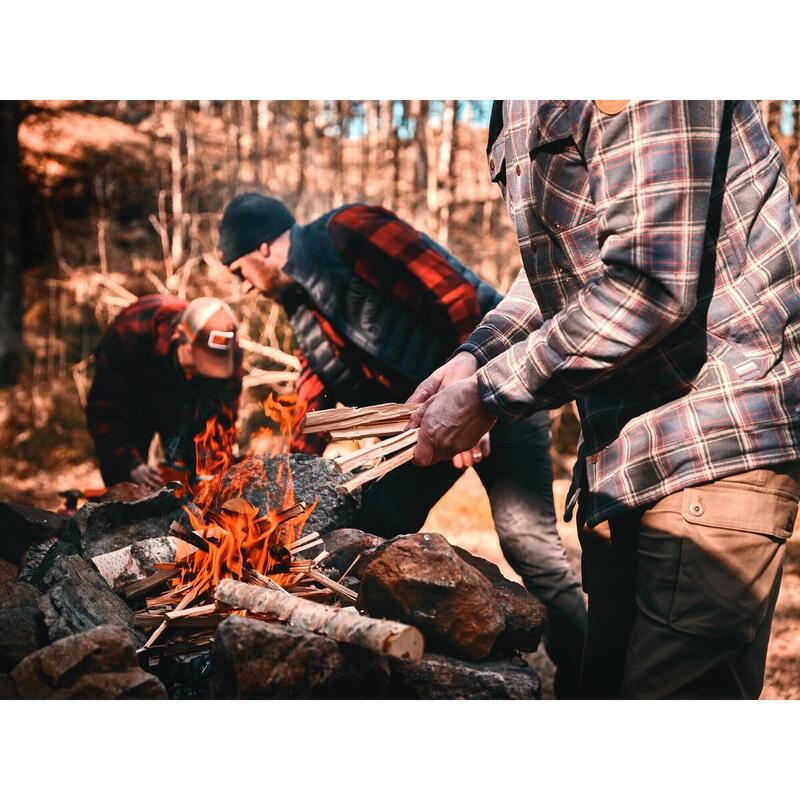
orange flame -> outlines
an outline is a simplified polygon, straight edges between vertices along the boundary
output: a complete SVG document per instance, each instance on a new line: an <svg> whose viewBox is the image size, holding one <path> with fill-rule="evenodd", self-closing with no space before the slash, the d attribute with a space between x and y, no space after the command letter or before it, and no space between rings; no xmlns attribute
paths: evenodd
<svg viewBox="0 0 800 800"><path fill-rule="evenodd" d="M269 501L280 505L261 514L258 508L242 497L245 488L254 484L266 484L263 462L253 457L234 466L233 447L236 436L235 428L226 429L215 419L211 419L195 440L197 482L191 488L193 503L185 507L194 533L207 542L208 550L199 549L181 563L183 568L180 582L198 593L227 577L241 578L247 570L270 574L286 559L286 547L298 537L314 507L296 509L293 482L288 460L278 465L275 496ZM264 403L265 414L279 425L282 452L287 454L293 432L304 414L305 406L293 395L274 398L271 394ZM287 583L295 578L289 573L277 573L272 576L278 583Z"/></svg>
<svg viewBox="0 0 800 800"><path fill-rule="evenodd" d="M278 426L277 436L274 430L268 427L261 428L251 439L251 451L263 454L276 455L290 453L292 441L307 408L307 402L299 399L295 394L289 394L276 397L271 394L264 400L263 409L266 417Z"/></svg>

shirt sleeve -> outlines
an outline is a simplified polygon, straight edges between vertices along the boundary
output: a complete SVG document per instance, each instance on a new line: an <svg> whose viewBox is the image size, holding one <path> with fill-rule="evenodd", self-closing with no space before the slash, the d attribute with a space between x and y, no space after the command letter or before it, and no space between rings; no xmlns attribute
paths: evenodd
<svg viewBox="0 0 800 800"><path fill-rule="evenodd" d="M145 460L135 445L129 427L128 403L125 394L125 378L114 365L119 364L122 357L122 346L116 331L110 330L101 341L96 353L94 379L88 395L86 412L88 428L94 442L103 480L109 486L129 479L131 471Z"/></svg>
<svg viewBox="0 0 800 800"><path fill-rule="evenodd" d="M542 317L536 300L532 292L530 282L525 271L521 269L508 293L498 305L486 314L478 326L469 337L455 352L470 352L482 366L503 353L512 345L525 339L542 325Z"/></svg>
<svg viewBox="0 0 800 800"><path fill-rule="evenodd" d="M690 314L695 305L720 130L723 102L660 102L631 103L619 115L605 116L590 102L575 125L574 137L587 165L590 189L596 208L600 253L605 269L601 276L586 283L568 306L483 366L477 373L482 399L492 412L504 418L519 418L577 397L662 339Z"/></svg>
<svg viewBox="0 0 800 800"><path fill-rule="evenodd" d="M359 278L385 296L389 296L425 316L450 339L450 345L454 347L464 341L480 319L480 310L475 287L449 263L420 232L388 210L377 206L356 205L342 209L328 221L331 239L338 252Z"/></svg>

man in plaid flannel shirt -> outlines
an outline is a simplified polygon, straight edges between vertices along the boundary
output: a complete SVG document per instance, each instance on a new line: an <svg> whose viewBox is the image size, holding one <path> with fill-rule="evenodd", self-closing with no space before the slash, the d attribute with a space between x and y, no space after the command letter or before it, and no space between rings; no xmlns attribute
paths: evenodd
<svg viewBox="0 0 800 800"><path fill-rule="evenodd" d="M339 401L351 406L405 400L420 380L445 361L502 297L435 242L384 208L358 204L337 208L307 225L297 225L283 203L253 192L237 196L226 209L220 229L221 260L245 281L282 304L289 315L303 365L296 392L309 409L332 408ZM547 411L526 419L497 426L490 435L449 462L421 471L408 464L367 488L357 526L386 537L418 531L433 505L457 479L465 466L474 465L489 495L500 543L510 564L521 575L527 588L545 604L549 618L544 642L556 666L556 695L576 696L585 627L585 601L578 581L568 562L555 525ZM298 436L293 449L320 454L326 444L320 435Z"/></svg>
<svg viewBox="0 0 800 800"><path fill-rule="evenodd" d="M755 102L506 101L494 103L488 153L491 178L501 186L518 237L524 268L506 299L487 315L452 360L423 383L411 399L428 403L412 422L422 426L415 461L424 466L472 445L496 420L514 420L576 398L584 431L569 508L578 500L584 586L590 598L582 693L596 697L758 697L762 686L768 638L788 539L793 531L800 487L800 224L777 146L770 140Z"/></svg>
<svg viewBox="0 0 800 800"><path fill-rule="evenodd" d="M140 298L119 313L106 330L95 351L95 375L89 392L86 412L89 431L94 441L102 477L107 486L129 480L153 490L164 483L160 471L147 463L149 447L156 433L160 436L168 465L192 472L195 456L193 437L202 431L207 420L215 416L225 429L236 424L243 377L242 354L236 339L237 324L232 311L223 301L209 297L198 298L190 302L168 295L149 295Z"/></svg>

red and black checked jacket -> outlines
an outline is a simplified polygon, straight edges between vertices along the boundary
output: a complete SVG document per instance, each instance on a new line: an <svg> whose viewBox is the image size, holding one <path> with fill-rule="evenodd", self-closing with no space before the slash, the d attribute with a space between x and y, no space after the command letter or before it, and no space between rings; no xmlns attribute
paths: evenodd
<svg viewBox="0 0 800 800"><path fill-rule="evenodd" d="M236 372L230 380L217 380L198 377L186 380L176 358L177 343L171 339L187 302L165 295L144 296L122 311L109 326L97 347L95 375L89 394L86 412L89 430L93 438L104 482L108 485L128 480L132 469L146 461L149 447L155 433L159 433L169 461L183 460L191 467L194 462L193 438L203 427L207 419L217 416L226 427L235 424L242 383L242 356L237 347Z"/></svg>
<svg viewBox="0 0 800 800"><path fill-rule="evenodd" d="M311 410L334 406L338 402L361 405L385 401L404 401L422 379L447 359L466 338L485 313L499 303L502 297L439 245L385 208L357 204L337 209L306 226L297 226L292 230L289 260L284 270L302 289L295 300L284 299L300 349L303 368L296 391ZM324 445L321 436L299 437L293 447L304 452L320 452Z"/></svg>

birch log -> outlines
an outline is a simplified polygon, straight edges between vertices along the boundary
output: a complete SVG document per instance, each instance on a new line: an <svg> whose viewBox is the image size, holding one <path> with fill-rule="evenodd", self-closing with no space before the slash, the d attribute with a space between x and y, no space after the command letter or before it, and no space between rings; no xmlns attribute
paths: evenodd
<svg viewBox="0 0 800 800"><path fill-rule="evenodd" d="M354 609L337 609L289 595L225 578L216 588L215 596L217 601L231 607L273 616L297 628L327 636L338 641L356 645L387 656L416 660L422 657L424 649L424 638L418 629L401 623L360 616Z"/></svg>

